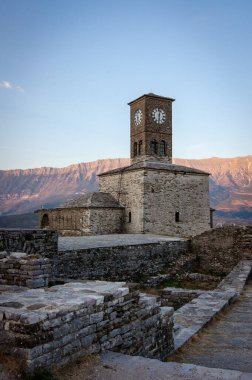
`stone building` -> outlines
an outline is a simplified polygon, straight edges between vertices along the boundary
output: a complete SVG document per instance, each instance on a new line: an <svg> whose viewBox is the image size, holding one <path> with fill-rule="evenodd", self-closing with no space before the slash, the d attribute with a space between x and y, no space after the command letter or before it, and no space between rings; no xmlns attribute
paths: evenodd
<svg viewBox="0 0 252 380"><path fill-rule="evenodd" d="M42 209L38 211L40 215L40 224L41 228L48 228L55 229L63 236L71 236L92 235L101 234L120 233L122 229L123 212L124 208L115 200L111 194L99 192L85 194L75 200L70 201L55 209Z"/></svg>
<svg viewBox="0 0 252 380"><path fill-rule="evenodd" d="M129 166L106 172L99 175L100 193L90 193L55 210L39 210L41 221L41 227L48 227L57 229L61 234L76 235L101 234L121 232L126 233L148 233L172 235L187 237L202 233L210 228L209 185L209 174L200 170L172 164L172 103L174 99L151 94L144 95L129 103L131 109L130 118L130 138L131 162ZM82 199L98 199L99 194L103 194L101 206L92 207L86 203L82 203ZM64 224L61 220L64 215ZM108 207L110 203L114 207Z"/></svg>

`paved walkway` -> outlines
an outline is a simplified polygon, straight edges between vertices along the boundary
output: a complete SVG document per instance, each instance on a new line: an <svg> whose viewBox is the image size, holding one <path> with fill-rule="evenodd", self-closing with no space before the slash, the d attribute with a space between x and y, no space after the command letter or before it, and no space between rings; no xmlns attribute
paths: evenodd
<svg viewBox="0 0 252 380"><path fill-rule="evenodd" d="M160 235L146 234L114 234L110 235L83 236L77 237L59 237L58 243L58 247L59 251L73 250L94 248L109 247L129 245L136 245L143 244L156 243L170 241L181 241L186 240L178 237L172 237Z"/></svg>
<svg viewBox="0 0 252 380"><path fill-rule="evenodd" d="M124 355L119 353L109 352L96 359L92 358L89 363L84 359L79 361L77 366L65 367L56 374L61 380L148 380L252 380L252 373L243 373L239 371L211 368L188 364L173 363L169 363L137 356L132 356Z"/></svg>
<svg viewBox="0 0 252 380"><path fill-rule="evenodd" d="M237 301L215 321L206 328L198 338L184 346L181 351L169 358L169 361L188 363L209 367L230 369L245 372L252 372L252 281L251 279L244 289L243 293Z"/></svg>

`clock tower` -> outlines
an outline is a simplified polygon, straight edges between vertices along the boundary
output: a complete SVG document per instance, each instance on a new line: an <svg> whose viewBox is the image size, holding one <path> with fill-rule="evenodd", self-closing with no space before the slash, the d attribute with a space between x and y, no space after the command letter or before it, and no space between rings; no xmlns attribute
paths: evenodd
<svg viewBox="0 0 252 380"><path fill-rule="evenodd" d="M159 96L152 93L145 94L129 103L130 107L130 126L131 162L133 163L146 160L155 161L163 161L168 163L172 163L172 103L175 99Z"/></svg>

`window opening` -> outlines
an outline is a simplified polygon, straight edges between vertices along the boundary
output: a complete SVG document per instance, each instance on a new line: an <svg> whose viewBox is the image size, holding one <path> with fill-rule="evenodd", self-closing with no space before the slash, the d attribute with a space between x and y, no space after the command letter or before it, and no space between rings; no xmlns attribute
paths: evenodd
<svg viewBox="0 0 252 380"><path fill-rule="evenodd" d="M152 140L150 144L151 149L151 153L152 155L156 155L158 152L158 144L156 140Z"/></svg>
<svg viewBox="0 0 252 380"><path fill-rule="evenodd" d="M131 223L131 212L129 212L128 215L128 223Z"/></svg>
<svg viewBox="0 0 252 380"><path fill-rule="evenodd" d="M180 220L180 217L179 212L175 212L175 221L177 224Z"/></svg>
<svg viewBox="0 0 252 380"><path fill-rule="evenodd" d="M165 141L163 139L160 143L160 154L161 156L165 156L166 152L164 151L166 151L165 147L166 149L165 145Z"/></svg>
<svg viewBox="0 0 252 380"><path fill-rule="evenodd" d="M142 155L142 141L143 140L139 141L138 151L138 155Z"/></svg>
<svg viewBox="0 0 252 380"><path fill-rule="evenodd" d="M133 149L133 153L134 157L137 156L137 142L135 142L134 145Z"/></svg>

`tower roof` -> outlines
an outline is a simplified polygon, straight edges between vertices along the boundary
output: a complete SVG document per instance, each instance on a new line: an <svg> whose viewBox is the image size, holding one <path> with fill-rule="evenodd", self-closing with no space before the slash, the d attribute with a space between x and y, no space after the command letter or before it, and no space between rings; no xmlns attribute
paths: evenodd
<svg viewBox="0 0 252 380"><path fill-rule="evenodd" d="M172 102L176 100L173 98L161 96L153 93L147 93L149 94L144 94L136 99L128 103L128 105L130 105L136 102L145 97L151 98L155 98L163 100L173 101Z"/></svg>
<svg viewBox="0 0 252 380"><path fill-rule="evenodd" d="M102 176L104 175L130 171L139 170L159 170L169 172L185 174L202 175L210 175L210 174L201 170L184 166L180 165L171 164L164 162L145 160L147 161L142 161L135 163L132 164L128 166L115 169L99 174L98 175L98 176Z"/></svg>

